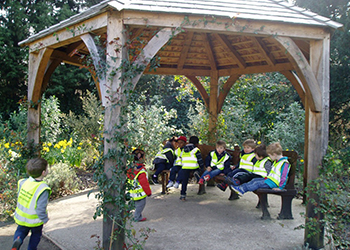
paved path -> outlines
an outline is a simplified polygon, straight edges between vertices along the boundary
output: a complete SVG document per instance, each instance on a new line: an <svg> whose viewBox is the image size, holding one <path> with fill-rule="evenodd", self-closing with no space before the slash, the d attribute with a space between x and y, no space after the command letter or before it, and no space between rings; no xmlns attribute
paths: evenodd
<svg viewBox="0 0 350 250"><path fill-rule="evenodd" d="M191 183L188 192L188 199L185 203L179 200L179 190L174 189L167 195L160 195L161 185L152 186L153 195L147 199L147 204L143 214L147 221L133 224L136 231L142 228L150 228L156 230L146 242L144 249L148 250L175 249L219 249L236 249L240 250L253 249L266 249L285 250L300 249L303 243L304 231L293 229L305 222L300 213L306 211L300 200L293 199L293 212L294 220L275 220L280 209L280 197L269 195L270 212L272 220L265 221L261 220L261 210L255 208L257 197L254 193L246 193L240 200L228 201L229 189L225 193L214 187L207 187L207 194L199 196L196 194L198 186ZM48 208L50 220L44 227L44 234L62 250L93 250L97 245L97 238L90 236L97 235L102 238L102 219L93 220L93 216L97 203L93 194L88 198L86 192L50 202ZM6 246L5 250L10 248L15 225L0 227L0 246ZM7 237L2 235L7 231ZM49 249L39 247L39 250ZM8 227L13 227L12 232Z"/></svg>

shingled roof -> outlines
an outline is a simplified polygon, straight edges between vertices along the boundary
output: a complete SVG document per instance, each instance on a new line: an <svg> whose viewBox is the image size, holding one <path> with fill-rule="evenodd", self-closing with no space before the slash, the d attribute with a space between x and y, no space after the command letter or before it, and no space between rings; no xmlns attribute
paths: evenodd
<svg viewBox="0 0 350 250"><path fill-rule="evenodd" d="M106 0L74 16L35 34L20 43L20 45L25 45L37 39L53 33L61 29L85 20L104 12L110 8L120 11L125 10L132 10L152 12L174 13L181 14L204 15L219 17L225 17L241 19L246 19L266 21L305 25L310 25L328 27L335 29L342 27L342 24L335 22L328 18L319 15L288 3L282 0L117 0Z"/></svg>

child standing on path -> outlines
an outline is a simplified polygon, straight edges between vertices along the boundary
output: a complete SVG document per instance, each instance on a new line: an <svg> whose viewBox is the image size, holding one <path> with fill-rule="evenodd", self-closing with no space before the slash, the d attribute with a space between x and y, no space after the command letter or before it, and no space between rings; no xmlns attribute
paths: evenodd
<svg viewBox="0 0 350 250"><path fill-rule="evenodd" d="M18 225L17 229L14 235L14 240L12 250L19 249L30 230L31 232L31 236L29 241L28 250L36 250L41 239L43 226L49 220L47 212L47 207L51 191L50 187L42 180L48 173L48 164L46 160L42 158L36 158L28 161L26 168L29 178L19 180L18 182L17 205L14 217L15 221Z"/></svg>
<svg viewBox="0 0 350 250"><path fill-rule="evenodd" d="M206 171L201 176L199 181L199 185L203 185L204 181L208 181L215 176L216 176L224 172L224 169L229 169L230 167L230 162L231 158L229 154L226 151L226 144L224 141L220 140L216 142L216 149L210 152L208 156L206 157L205 164L207 167Z"/></svg>
<svg viewBox="0 0 350 250"><path fill-rule="evenodd" d="M182 157L182 168L179 173L182 184L180 200L185 201L186 199L186 194L188 182L190 174L191 171L195 171L204 168L204 165L201 153L198 147L197 147L199 143L199 140L197 136L191 136L189 140L189 144L188 144L183 148Z"/></svg>
<svg viewBox="0 0 350 250"><path fill-rule="evenodd" d="M151 195L152 194L150 186L148 180L146 169L144 164L137 163L135 162L133 168L128 170L127 174L128 180L132 187L130 191L129 192L131 199L135 202L135 206L134 219L137 222L141 221L145 221L147 219L144 217L142 217L142 212L146 204L146 197Z"/></svg>
<svg viewBox="0 0 350 250"><path fill-rule="evenodd" d="M283 151L280 143L276 142L268 146L266 150L268 154L273 161L273 166L269 174L264 178L255 178L249 182L243 184L238 186L231 185L232 188L239 193L242 194L249 191L254 191L260 188L268 188L272 189L281 190L285 187L287 180L288 174L290 169L290 165L288 161L288 158L283 156L282 153Z"/></svg>

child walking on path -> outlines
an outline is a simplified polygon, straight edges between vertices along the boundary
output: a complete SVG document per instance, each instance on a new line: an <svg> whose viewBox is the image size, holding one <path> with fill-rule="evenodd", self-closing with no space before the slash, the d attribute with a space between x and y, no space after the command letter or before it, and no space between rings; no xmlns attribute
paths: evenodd
<svg viewBox="0 0 350 250"><path fill-rule="evenodd" d="M281 190L285 187L287 180L288 174L290 169L290 165L287 157L282 156L282 149L281 144L277 142L268 146L266 151L270 157L274 162L271 170L269 174L264 178L255 178L248 182L238 186L230 185L234 190L241 194L243 194L249 191L254 191L260 188L265 188Z"/></svg>
<svg viewBox="0 0 350 250"><path fill-rule="evenodd" d="M199 140L197 136L191 136L189 140L189 144L186 145L183 150L182 155L182 168L179 173L180 177L178 178L180 179L182 183L180 200L185 201L186 199L186 194L188 182L191 171L194 171L199 170L204 168L204 164L203 162L201 153L198 147L197 147L199 143Z"/></svg>
<svg viewBox="0 0 350 250"><path fill-rule="evenodd" d="M202 175L199 180L199 185L203 185L204 181L208 181L215 176L216 176L224 172L224 169L229 169L230 167L230 162L231 158L229 154L226 151L226 144L224 141L220 140L216 142L216 149L210 152L208 156L206 157L205 164L207 166L206 170Z"/></svg>
<svg viewBox="0 0 350 250"><path fill-rule="evenodd" d="M28 250L36 250L41 239L43 226L49 220L47 212L47 207L51 191L50 187L42 180L48 173L48 164L46 160L42 158L36 158L28 161L26 168L29 178L19 180L18 182L17 205L14 217L15 221L18 225L17 229L14 235L14 240L12 250L19 249L30 230L31 232L31 236L29 241Z"/></svg>
<svg viewBox="0 0 350 250"><path fill-rule="evenodd" d="M132 187L130 191L129 192L131 199L134 201L135 205L134 220L138 222L140 221L144 221L147 219L144 217L142 217L142 212L145 207L146 203L146 197L151 195L152 194L148 179L147 173L144 164L137 163L135 162L133 168L128 170L127 175L129 183Z"/></svg>

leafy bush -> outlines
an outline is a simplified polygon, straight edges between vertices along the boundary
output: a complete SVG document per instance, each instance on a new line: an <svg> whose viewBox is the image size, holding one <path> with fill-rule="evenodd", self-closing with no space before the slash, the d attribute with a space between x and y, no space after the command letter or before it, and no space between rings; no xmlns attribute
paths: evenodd
<svg viewBox="0 0 350 250"><path fill-rule="evenodd" d="M299 155L303 156L304 146L305 116L305 112L302 108L298 102L294 102L287 108L286 112L280 113L277 117L277 121L273 124L273 128L268 132L266 136L270 142L276 141L280 141L283 148L286 149L297 151Z"/></svg>
<svg viewBox="0 0 350 250"><path fill-rule="evenodd" d="M61 196L65 196L73 193L79 189L80 181L77 177L75 170L65 163L57 163L49 168L49 174L44 179L50 187L52 189L52 193L51 197L53 198Z"/></svg>
<svg viewBox="0 0 350 250"><path fill-rule="evenodd" d="M130 131L128 134L128 142L131 147L142 147L146 154L146 160L148 165L162 145L162 142L173 135L182 133L182 131L176 130L174 125L168 123L171 119L176 117L176 111L172 109L168 111L160 103L160 97L157 96L152 98L149 105L133 102L128 107L128 113L127 117L128 121L127 126ZM145 96L140 96L141 99L145 100Z"/></svg>
<svg viewBox="0 0 350 250"><path fill-rule="evenodd" d="M309 228L311 235L314 231L314 223L321 223L326 229L328 241L332 245L333 249L350 249L350 179L350 171L349 167L350 163L350 147L336 152L330 148L328 153L324 158L323 164L320 168L320 177L312 183L308 184L308 188L317 194L320 200L318 205L315 209L315 213L320 212L323 216L320 221L316 221L314 218L310 218L309 222L304 226ZM307 202L311 202L317 204L315 200L311 199Z"/></svg>

